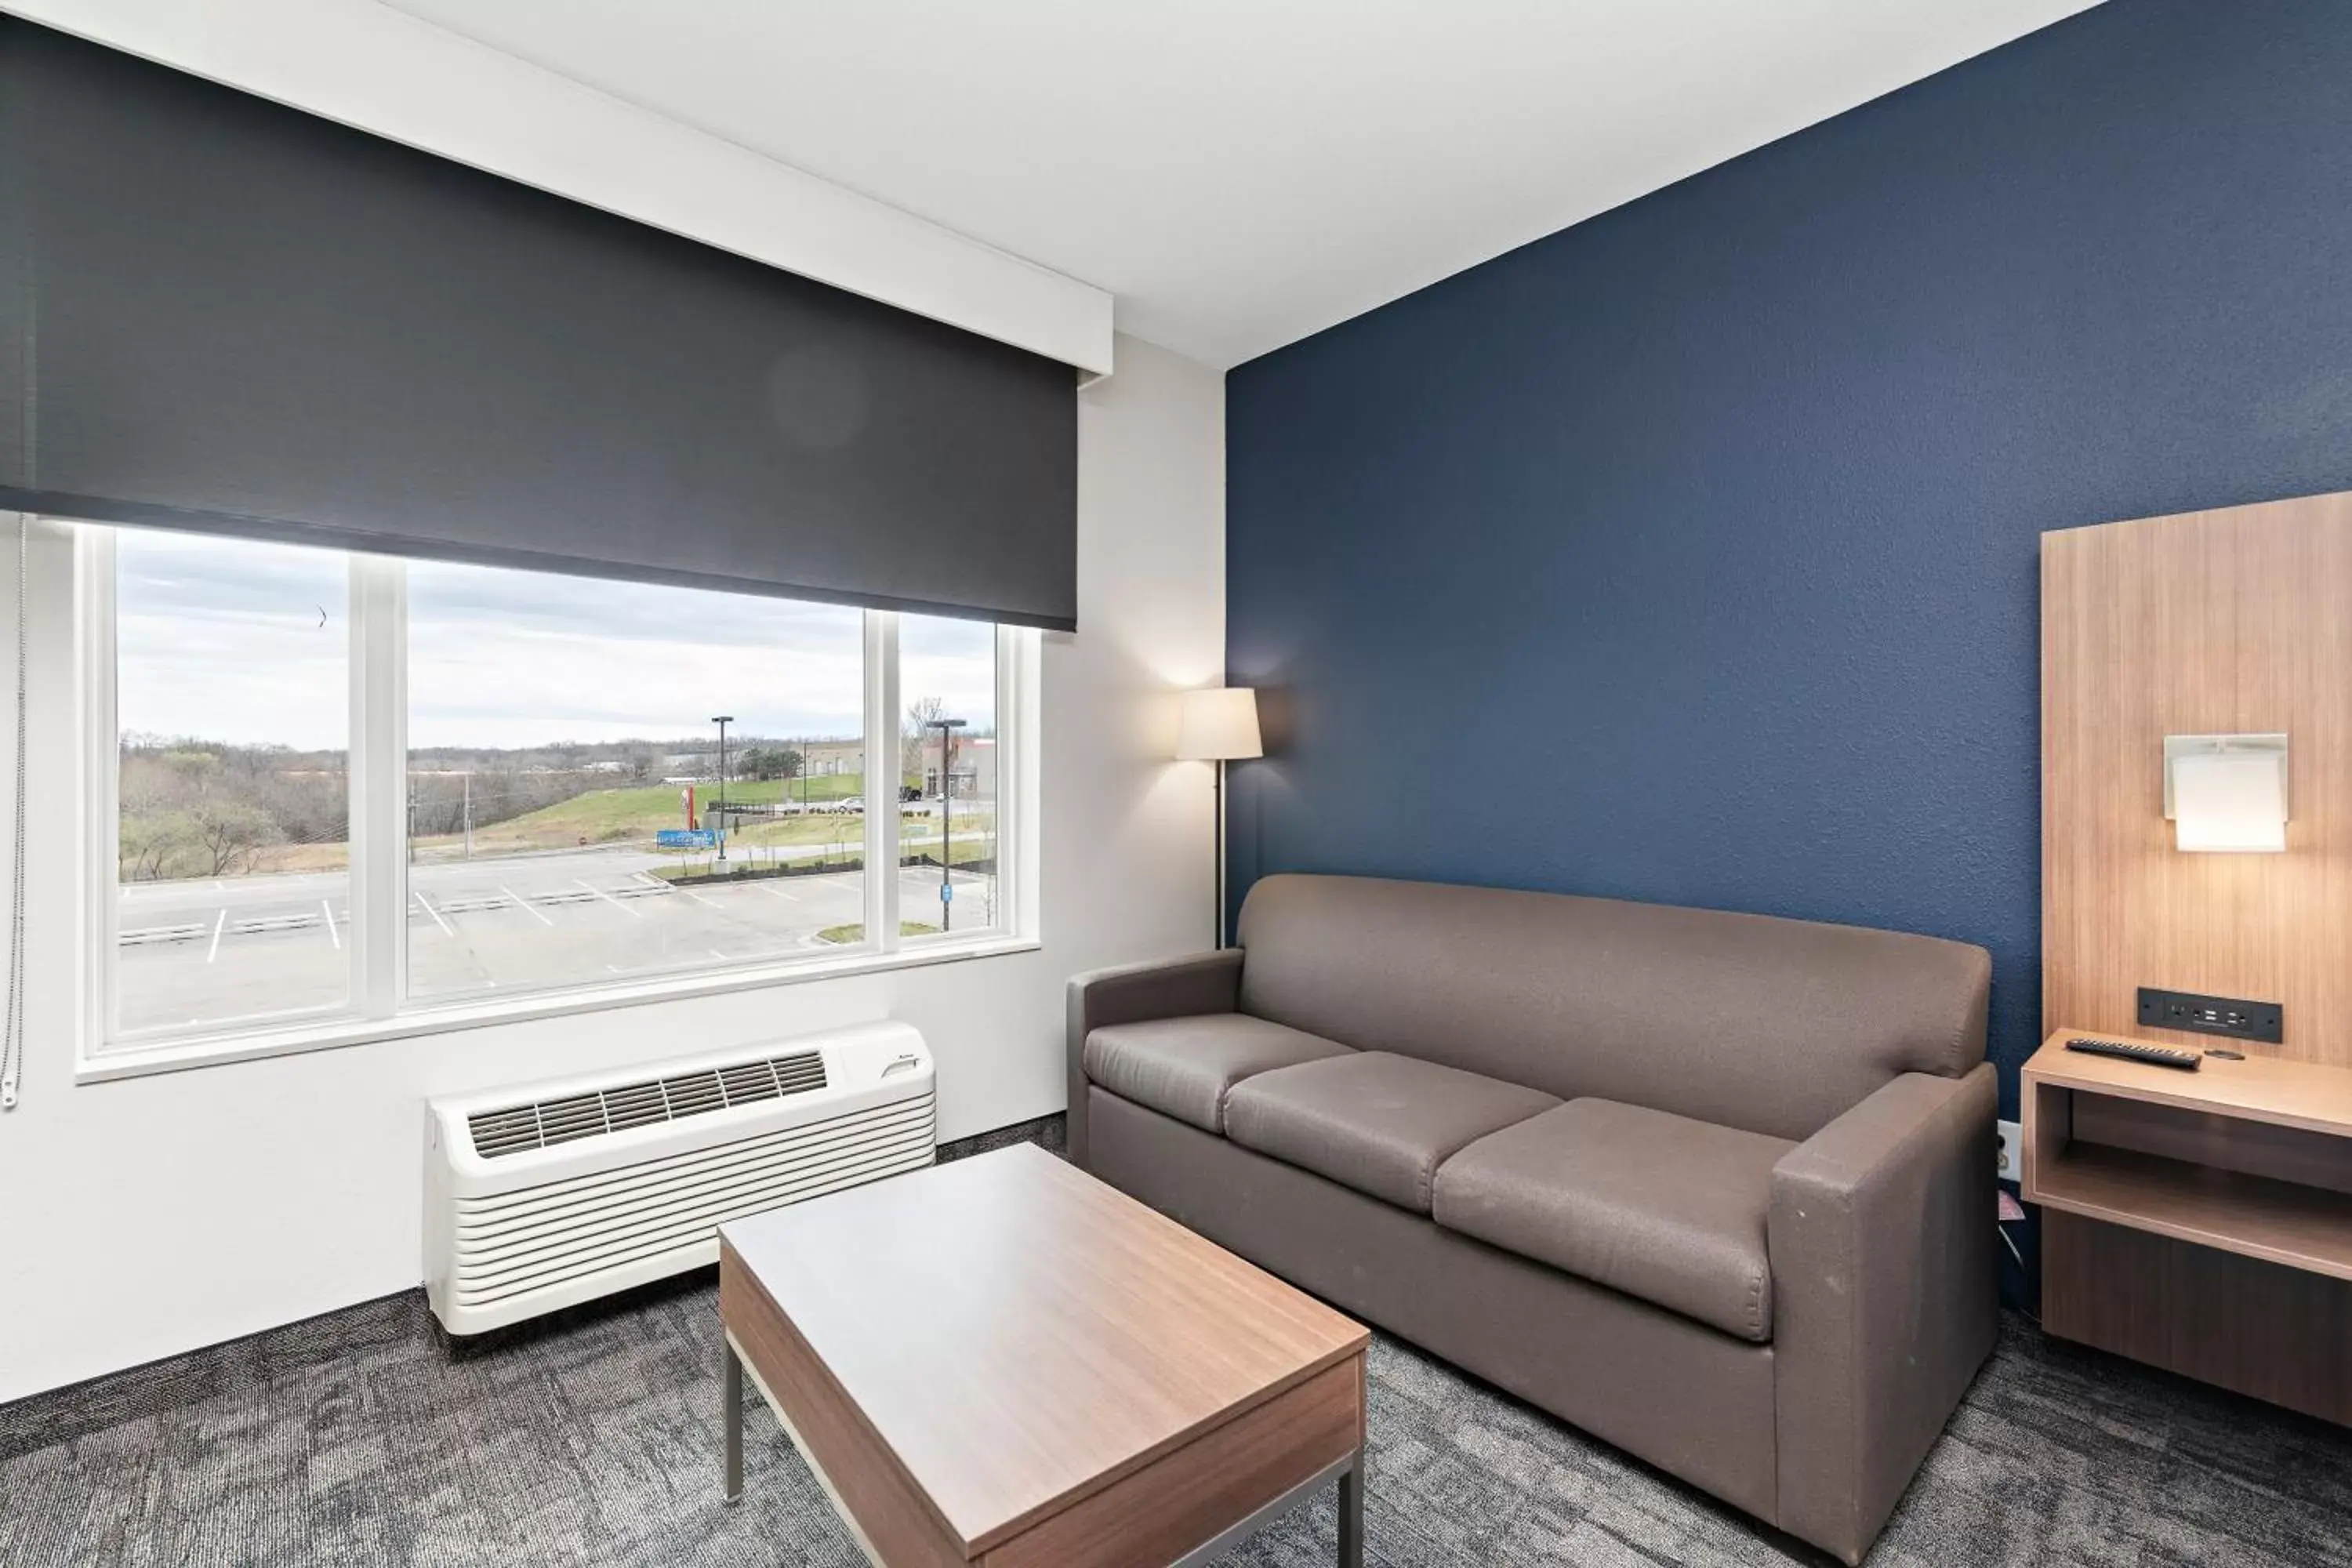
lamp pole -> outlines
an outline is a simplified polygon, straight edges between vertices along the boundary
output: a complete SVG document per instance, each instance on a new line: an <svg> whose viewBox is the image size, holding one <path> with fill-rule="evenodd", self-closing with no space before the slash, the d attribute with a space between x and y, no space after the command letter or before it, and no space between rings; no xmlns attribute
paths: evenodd
<svg viewBox="0 0 2352 1568"><path fill-rule="evenodd" d="M940 788L941 809L941 859L940 928L943 933L951 928L951 825L952 746L953 731L965 726L966 720L943 718L929 721L928 726L940 731L941 756L940 770Z"/></svg>
<svg viewBox="0 0 2352 1568"><path fill-rule="evenodd" d="M718 861L726 861L726 843L725 785L727 778L727 726L734 721L731 715L714 716L711 721L719 727L718 777Z"/></svg>
<svg viewBox="0 0 2352 1568"><path fill-rule="evenodd" d="M1213 885L1214 891L1213 937L1221 950L1226 944L1227 774L1229 761L1260 757L1264 754L1255 692L1247 688L1216 687L1185 693L1181 702L1175 755L1179 761L1205 761L1213 763Z"/></svg>
<svg viewBox="0 0 2352 1568"><path fill-rule="evenodd" d="M1215 949L1222 951L1226 945L1227 905L1226 888L1226 840L1225 784L1227 759L1220 757L1214 760L1214 783L1213 798L1214 865L1213 880L1215 909L1214 933Z"/></svg>

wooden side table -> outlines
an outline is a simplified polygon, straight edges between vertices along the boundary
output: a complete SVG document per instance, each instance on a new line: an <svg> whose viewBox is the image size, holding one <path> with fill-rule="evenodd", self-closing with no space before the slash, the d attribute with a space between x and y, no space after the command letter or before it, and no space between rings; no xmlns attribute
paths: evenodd
<svg viewBox="0 0 2352 1568"><path fill-rule="evenodd" d="M2097 1031L2059 1029L2022 1068L2023 1198L2042 1207L2042 1323L2047 1331L2338 1423L2352 1424L2352 1069L2285 1060L2247 1046L2242 1061L2208 1056L2193 1073L2065 1050L2064 1041Z"/></svg>

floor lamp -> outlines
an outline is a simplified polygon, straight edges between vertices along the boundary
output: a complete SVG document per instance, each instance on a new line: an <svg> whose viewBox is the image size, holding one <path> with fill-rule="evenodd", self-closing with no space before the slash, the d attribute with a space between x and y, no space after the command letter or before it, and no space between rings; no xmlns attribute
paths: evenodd
<svg viewBox="0 0 2352 1568"><path fill-rule="evenodd" d="M1178 760L1211 761L1215 766L1215 831L1214 836L1215 945L1222 950L1226 944L1226 827L1224 789L1227 762L1261 757L1263 751L1255 693L1252 689L1225 687L1183 692L1176 751Z"/></svg>

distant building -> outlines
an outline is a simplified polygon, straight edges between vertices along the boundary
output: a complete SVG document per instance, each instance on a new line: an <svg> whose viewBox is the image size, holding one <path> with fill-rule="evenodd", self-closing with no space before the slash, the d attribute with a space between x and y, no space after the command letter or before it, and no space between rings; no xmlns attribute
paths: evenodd
<svg viewBox="0 0 2352 1568"><path fill-rule="evenodd" d="M993 799L996 790L995 737L959 735L954 744L953 793L957 799ZM822 740L762 742L799 750L806 777L861 776L866 771L866 745L860 738L830 738ZM938 796L940 747L937 731L929 731L921 747L919 768L910 769L907 782L917 784L925 798ZM667 760L673 771L664 781L674 784L715 779L715 756L674 756Z"/></svg>
<svg viewBox="0 0 2352 1568"><path fill-rule="evenodd" d="M862 740L852 738L791 742L803 753L805 772L812 777L824 777L862 774L865 768L865 748Z"/></svg>
<svg viewBox="0 0 2352 1568"><path fill-rule="evenodd" d="M953 798L992 800L996 794L996 742L992 736L959 736L954 742L951 788ZM924 797L936 797L940 793L940 767L941 749L938 731L932 731L923 747L920 787Z"/></svg>

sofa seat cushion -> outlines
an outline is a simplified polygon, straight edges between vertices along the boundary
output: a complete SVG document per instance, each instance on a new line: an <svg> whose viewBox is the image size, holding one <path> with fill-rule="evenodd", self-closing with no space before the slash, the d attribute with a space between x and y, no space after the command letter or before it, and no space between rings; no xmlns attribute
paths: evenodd
<svg viewBox="0 0 2352 1568"><path fill-rule="evenodd" d="M1234 1086L1256 1074L1326 1058L1355 1055L1349 1047L1330 1040L1244 1014L1227 1013L1182 1016L1099 1027L1090 1034L1083 1046L1082 1065L1089 1080L1112 1093L1211 1132L1223 1132L1225 1100Z"/></svg>
<svg viewBox="0 0 2352 1568"><path fill-rule="evenodd" d="M1596 1098L1580 1099L1481 1139L1448 1160L1435 1174L1433 1216L1440 1225L1655 1304L1751 1342L1769 1342L1772 1332L1772 1292L1766 1237L1771 1171L1793 1142Z"/></svg>
<svg viewBox="0 0 2352 1568"><path fill-rule="evenodd" d="M1451 1154L1479 1138L1559 1104L1549 1094L1399 1054L1353 1052L1258 1075L1236 1086L1226 1098L1225 1131L1235 1142L1414 1212L1430 1213L1433 1173Z"/></svg>

